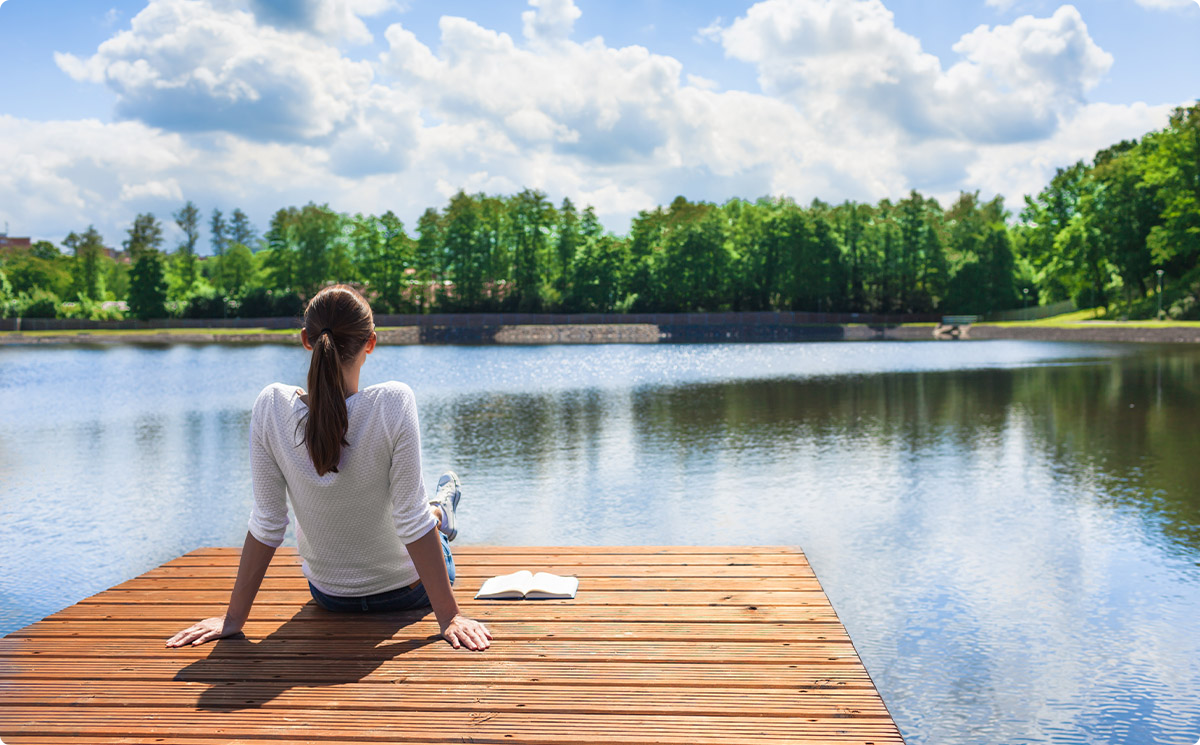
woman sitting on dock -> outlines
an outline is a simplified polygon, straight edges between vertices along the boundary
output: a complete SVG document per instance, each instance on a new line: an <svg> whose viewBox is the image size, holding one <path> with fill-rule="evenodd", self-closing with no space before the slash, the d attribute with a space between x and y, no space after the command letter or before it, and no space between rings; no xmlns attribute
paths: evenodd
<svg viewBox="0 0 1200 745"><path fill-rule="evenodd" d="M322 289L306 306L301 341L312 353L308 375L308 393L277 383L264 388L253 406L250 442L254 503L233 592L225 615L206 619L172 636L166 646L196 645L238 633L243 627L272 556L283 539L288 520L288 498L296 517L298 550L314 601L327 610L349 612L406 610L432 606L443 636L455 648L486 649L492 636L484 625L461 615L451 589L455 569L448 542L456 537L455 510L460 497L459 482L453 472L441 476L434 501L427 502L421 466L419 430L414 395L408 386L394 381L359 389L360 370L377 341L370 304L352 287L337 285Z"/></svg>

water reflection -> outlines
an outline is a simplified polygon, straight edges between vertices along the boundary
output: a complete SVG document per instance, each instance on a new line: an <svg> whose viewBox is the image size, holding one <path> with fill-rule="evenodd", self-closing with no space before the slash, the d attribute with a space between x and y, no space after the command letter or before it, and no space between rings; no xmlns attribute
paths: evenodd
<svg viewBox="0 0 1200 745"><path fill-rule="evenodd" d="M427 483L448 467L459 471L467 488L459 526L464 541L509 544L782 544L803 546L909 742L1193 742L1200 731L1200 593L1200 498L1197 475L1200 353L1187 347L990 343L964 344L814 344L680 347L386 348L364 370L364 383L394 377L409 381L419 397ZM177 347L154 350L0 350L0 634L198 546L241 544L250 502L246 447L250 404L260 387L276 379L302 384L305 354L282 348ZM95 380L139 380L138 386L90 383Z"/></svg>

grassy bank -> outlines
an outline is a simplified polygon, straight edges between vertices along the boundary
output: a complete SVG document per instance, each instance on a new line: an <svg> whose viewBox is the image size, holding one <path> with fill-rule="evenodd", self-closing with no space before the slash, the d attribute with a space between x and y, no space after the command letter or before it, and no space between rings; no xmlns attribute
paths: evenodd
<svg viewBox="0 0 1200 745"><path fill-rule="evenodd" d="M925 340L933 338L934 323L914 323L895 325L847 324L758 325L754 324L659 326L651 324L553 324L521 323L481 327L469 324L422 328L415 326L379 327L379 344L546 344L567 343L746 342L892 339L897 340ZM1200 342L1200 321L1121 321L1104 319L1103 314L1088 310L1032 321L985 322L974 324L964 336L974 339L1007 339L1073 341ZM0 345L115 344L289 344L297 342L298 329L240 328L196 328L56 330L0 332Z"/></svg>

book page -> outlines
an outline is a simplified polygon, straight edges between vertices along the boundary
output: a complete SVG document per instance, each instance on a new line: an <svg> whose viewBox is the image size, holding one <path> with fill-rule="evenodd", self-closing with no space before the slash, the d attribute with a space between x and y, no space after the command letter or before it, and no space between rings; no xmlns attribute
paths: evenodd
<svg viewBox="0 0 1200 745"><path fill-rule="evenodd" d="M524 597L532 599L549 599L558 598L573 599L576 595L579 582L578 578L573 576L561 576L546 572L539 572L531 576L530 586Z"/></svg>
<svg viewBox="0 0 1200 745"><path fill-rule="evenodd" d="M527 570L522 570L511 574L495 576L486 580L474 598L479 599L496 599L519 598L524 596L532 583L533 575Z"/></svg>

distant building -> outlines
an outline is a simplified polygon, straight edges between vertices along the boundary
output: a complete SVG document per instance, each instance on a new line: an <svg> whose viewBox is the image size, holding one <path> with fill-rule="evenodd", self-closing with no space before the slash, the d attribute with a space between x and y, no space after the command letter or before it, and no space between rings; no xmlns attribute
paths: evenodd
<svg viewBox="0 0 1200 745"><path fill-rule="evenodd" d="M104 247L104 251L107 257L119 263L129 264L131 263L131 259L127 251L112 248L108 247Z"/></svg>
<svg viewBox="0 0 1200 745"><path fill-rule="evenodd" d="M11 237L4 233L0 233L0 254L11 255L23 251L29 251L32 245L30 237Z"/></svg>

